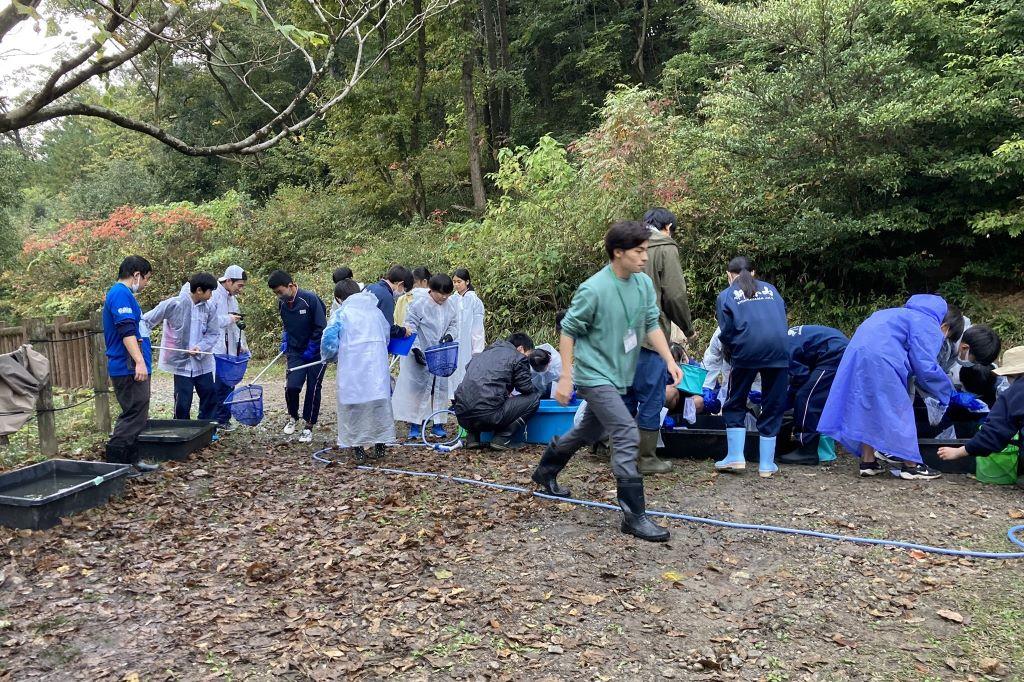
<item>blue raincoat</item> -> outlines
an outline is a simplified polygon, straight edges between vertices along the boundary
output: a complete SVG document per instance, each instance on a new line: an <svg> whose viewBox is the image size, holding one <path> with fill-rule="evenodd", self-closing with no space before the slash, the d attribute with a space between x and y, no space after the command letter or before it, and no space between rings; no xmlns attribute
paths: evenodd
<svg viewBox="0 0 1024 682"><path fill-rule="evenodd" d="M936 360L944 338L940 326L947 310L947 304L940 296L916 295L910 298L904 307L877 311L859 326L845 351L818 426L819 432L832 438L859 457L862 443L882 452L912 462L921 463L912 399L908 386L910 375L914 376L918 390L947 406L953 385Z"/></svg>

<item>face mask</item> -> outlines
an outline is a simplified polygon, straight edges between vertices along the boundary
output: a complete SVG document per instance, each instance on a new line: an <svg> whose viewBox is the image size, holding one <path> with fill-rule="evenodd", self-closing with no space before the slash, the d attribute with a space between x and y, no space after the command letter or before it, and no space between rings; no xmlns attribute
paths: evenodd
<svg viewBox="0 0 1024 682"><path fill-rule="evenodd" d="M131 290L133 294L138 293L141 283L141 277L137 277L130 286L130 290Z"/></svg>

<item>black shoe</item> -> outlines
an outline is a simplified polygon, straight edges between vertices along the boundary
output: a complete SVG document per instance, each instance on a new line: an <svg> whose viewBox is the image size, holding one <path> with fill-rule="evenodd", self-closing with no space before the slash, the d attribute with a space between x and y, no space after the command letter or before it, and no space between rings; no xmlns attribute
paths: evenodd
<svg viewBox="0 0 1024 682"><path fill-rule="evenodd" d="M137 478L143 475L143 472L142 472L133 466L128 466L128 472L126 475L127 478L132 479Z"/></svg>
<svg viewBox="0 0 1024 682"><path fill-rule="evenodd" d="M160 465L152 464L139 460L132 465L141 472L146 473L156 471L160 469Z"/></svg>
<svg viewBox="0 0 1024 682"><path fill-rule="evenodd" d="M375 459L381 459L385 457L386 453L386 444L382 443L376 443L373 448L372 457Z"/></svg>
<svg viewBox="0 0 1024 682"><path fill-rule="evenodd" d="M556 477L564 468L573 454L560 454L556 453L557 436L547 446L538 465L532 475L531 480L542 488L546 494L559 497L570 497L571 493L569 489L558 484Z"/></svg>
<svg viewBox="0 0 1024 682"><path fill-rule="evenodd" d="M667 529L654 523L646 514L643 481L643 477L617 478L618 489L617 501L623 512L623 518L620 528L622 532L650 542L666 542L671 535Z"/></svg>
<svg viewBox="0 0 1024 682"><path fill-rule="evenodd" d="M362 464L366 462L367 456L366 450L362 447L353 447L352 452L354 459L357 464Z"/></svg>
<svg viewBox="0 0 1024 682"><path fill-rule="evenodd" d="M522 418L518 418L508 426L495 434L489 446L494 450L503 451L517 449L522 444L513 444L513 436L517 431L525 426L525 422Z"/></svg>
<svg viewBox="0 0 1024 682"><path fill-rule="evenodd" d="M859 470L858 475L861 477L866 477L875 476L883 473L886 471L877 460L872 462L868 463L862 461L859 466Z"/></svg>
<svg viewBox="0 0 1024 682"><path fill-rule="evenodd" d="M810 453L806 453L799 450L781 455L775 460L779 463L790 465L801 465L816 466L820 463L816 452Z"/></svg>
<svg viewBox="0 0 1024 682"><path fill-rule="evenodd" d="M488 446L481 442L479 432L468 429L466 429L466 435L463 446L466 449L474 450L486 448Z"/></svg>
<svg viewBox="0 0 1024 682"><path fill-rule="evenodd" d="M919 464L911 465L905 462L900 470L894 469L892 471L893 475L905 480L933 480L942 476L942 473L923 464Z"/></svg>

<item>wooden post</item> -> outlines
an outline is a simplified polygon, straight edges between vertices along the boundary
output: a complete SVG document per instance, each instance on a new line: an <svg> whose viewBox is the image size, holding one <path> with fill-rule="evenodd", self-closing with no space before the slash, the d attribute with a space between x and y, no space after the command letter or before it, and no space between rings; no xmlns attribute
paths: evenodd
<svg viewBox="0 0 1024 682"><path fill-rule="evenodd" d="M52 327L52 338L55 343L50 344L51 372L53 386L66 389L75 387L70 378L70 363L68 362L67 343L62 342L66 335L61 331L61 326L69 320L66 316L57 316L54 321Z"/></svg>
<svg viewBox="0 0 1024 682"><path fill-rule="evenodd" d="M58 452L58 446L52 389L54 372L54 353L51 353L53 344L40 342L32 347L47 358L49 362L50 372L48 379L41 388L36 404L38 428L41 454L48 456L55 456ZM27 338L41 341L47 339L46 323L42 320L34 317L26 322Z"/></svg>
<svg viewBox="0 0 1024 682"><path fill-rule="evenodd" d="M95 421L97 429L100 433L107 434L111 433L111 423L108 373L104 338L102 334L96 334L91 337L92 384L95 394ZM95 311L90 315L91 327L92 331L102 331L102 315L100 311Z"/></svg>

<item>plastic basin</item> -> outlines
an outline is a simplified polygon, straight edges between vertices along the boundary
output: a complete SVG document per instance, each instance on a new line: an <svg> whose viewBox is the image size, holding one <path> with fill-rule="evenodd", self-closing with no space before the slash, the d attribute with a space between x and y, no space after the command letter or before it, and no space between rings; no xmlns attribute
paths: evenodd
<svg viewBox="0 0 1024 682"><path fill-rule="evenodd" d="M569 431L573 426L573 419L580 406L580 401L572 401L568 406L563 406L553 399L542 399L537 412L527 421L525 438L525 442L533 444L546 444L555 436L559 436Z"/></svg>
<svg viewBox="0 0 1024 682"><path fill-rule="evenodd" d="M122 492L125 479L130 470L130 465L60 459L53 459L0 475L0 524L12 528L45 529L55 526L62 517L105 504L109 498Z"/></svg>
<svg viewBox="0 0 1024 682"><path fill-rule="evenodd" d="M389 341L387 350L390 355L407 356L410 352L418 335L414 333L404 338L394 338Z"/></svg>
<svg viewBox="0 0 1024 682"><path fill-rule="evenodd" d="M139 458L160 461L175 460L182 461L188 459L189 454L210 444L212 440L215 425L207 421L195 420L149 420L145 429L138 438Z"/></svg>

